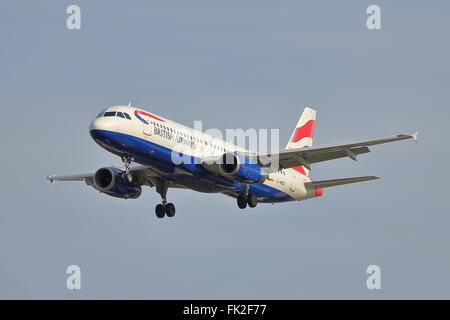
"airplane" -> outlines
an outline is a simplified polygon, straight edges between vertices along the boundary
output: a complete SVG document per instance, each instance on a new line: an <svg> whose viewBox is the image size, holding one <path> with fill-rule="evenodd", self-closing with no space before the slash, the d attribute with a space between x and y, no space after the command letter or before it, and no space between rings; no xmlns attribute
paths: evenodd
<svg viewBox="0 0 450 320"><path fill-rule="evenodd" d="M114 106L106 108L91 122L89 129L90 135L95 142L108 151L120 157L125 167L108 166L98 169L95 173L63 176L47 176L48 181L83 181L89 186L110 196L125 199L137 199L141 194L143 186L155 187L163 202L155 206L155 213L158 218L171 217L175 216L175 205L167 201L167 193L169 188L183 188L205 193L220 193L235 198L240 209L253 208L259 203L277 203L321 197L325 188L380 178L375 176L366 176L338 179L315 181L309 177L312 164L347 157L356 161L358 155L370 152L369 146L408 139L412 139L417 143L417 132L413 134L400 134L390 137L318 146L313 146L313 138L316 119L316 111L310 107L305 108L284 150L272 152L256 153L231 143L133 106Z"/></svg>

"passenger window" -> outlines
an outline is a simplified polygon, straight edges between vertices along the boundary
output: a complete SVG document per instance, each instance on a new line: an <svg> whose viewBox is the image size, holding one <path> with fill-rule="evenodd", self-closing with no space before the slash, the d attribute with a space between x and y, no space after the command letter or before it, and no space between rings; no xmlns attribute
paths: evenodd
<svg viewBox="0 0 450 320"><path fill-rule="evenodd" d="M105 112L103 116L106 117L112 117L116 115L116 112Z"/></svg>
<svg viewBox="0 0 450 320"><path fill-rule="evenodd" d="M128 114L128 113L123 112L125 113L123 113L126 119L127 118L129 120L131 120L131 118Z"/></svg>
<svg viewBox="0 0 450 320"><path fill-rule="evenodd" d="M117 116L123 118L125 118L123 114L121 113L123 112L117 112Z"/></svg>

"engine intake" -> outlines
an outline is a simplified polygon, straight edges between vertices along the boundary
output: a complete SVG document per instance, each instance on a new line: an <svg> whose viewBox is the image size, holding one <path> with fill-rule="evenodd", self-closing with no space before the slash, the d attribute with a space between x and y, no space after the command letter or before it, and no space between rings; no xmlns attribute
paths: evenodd
<svg viewBox="0 0 450 320"><path fill-rule="evenodd" d="M96 189L109 195L114 197L127 199L129 198L136 199L141 195L142 189L140 185L134 182L122 181L121 177L124 172L114 167L106 167L98 170L97 171L94 176L94 183Z"/></svg>
<svg viewBox="0 0 450 320"><path fill-rule="evenodd" d="M239 159L235 154L231 153L224 153L222 157L222 161L220 165L221 170L227 175L233 175L237 173L239 169L240 165L240 163Z"/></svg>

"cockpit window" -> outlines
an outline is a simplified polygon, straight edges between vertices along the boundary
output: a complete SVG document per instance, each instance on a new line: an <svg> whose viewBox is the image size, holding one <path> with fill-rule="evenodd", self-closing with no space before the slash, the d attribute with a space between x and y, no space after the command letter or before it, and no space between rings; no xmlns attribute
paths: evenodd
<svg viewBox="0 0 450 320"><path fill-rule="evenodd" d="M103 111L99 114L98 114L97 118L104 117L112 117L116 116L121 118L131 120L131 118L129 114L124 112L109 111L105 112Z"/></svg>

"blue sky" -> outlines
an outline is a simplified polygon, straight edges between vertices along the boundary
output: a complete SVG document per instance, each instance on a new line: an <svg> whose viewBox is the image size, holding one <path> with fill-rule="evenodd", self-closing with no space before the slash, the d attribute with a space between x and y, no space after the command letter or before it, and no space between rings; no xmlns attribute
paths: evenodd
<svg viewBox="0 0 450 320"><path fill-rule="evenodd" d="M140 1L75 1L9 1L0 3L0 95L2 99L2 168L0 230L0 298L144 298L148 299L247 298L288 299L311 298L450 298L449 216L448 193L448 122L450 117L449 2L439 1L378 1L382 14L382 30L368 31L366 25L368 1ZM318 110L315 145L420 131L418 146L408 141L374 147L371 154L362 155L356 163L348 159L313 165L311 175L315 180L377 174L381 180L325 190L323 198L278 205L260 205L252 211L239 211L234 200L221 195L207 195L185 190L170 190L169 199L177 205L177 217L160 221L154 216L154 205L161 200L153 189L146 189L138 200L121 200L102 195L81 183L59 183L53 186L45 180L46 175L92 172L105 165L119 165L121 160L97 146L88 135L88 124L103 107L129 103L189 126L196 120L204 120L204 128L280 128L280 146L285 144L304 106L311 106ZM68 291L65 286L67 265L78 264L82 271L82 291ZM67 5L78 4L82 11L82 29L74 32L65 28ZM375 263L382 269L382 290L369 291L366 287L366 268Z"/></svg>

